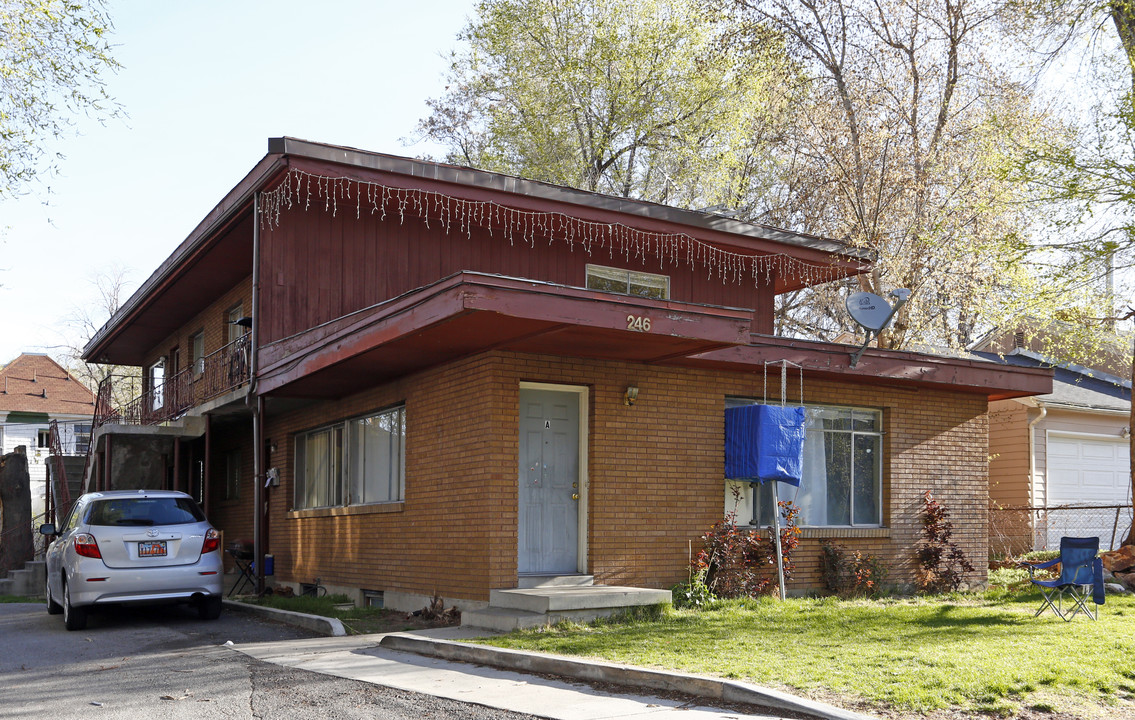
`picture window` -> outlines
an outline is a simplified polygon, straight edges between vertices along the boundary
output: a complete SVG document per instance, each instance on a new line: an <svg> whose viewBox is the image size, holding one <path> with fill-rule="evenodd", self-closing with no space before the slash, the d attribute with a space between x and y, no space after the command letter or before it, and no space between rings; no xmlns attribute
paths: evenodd
<svg viewBox="0 0 1135 720"><path fill-rule="evenodd" d="M882 523L882 413L878 410L864 408L806 405L806 432L802 468L803 479L799 488L782 484L778 491L780 499L792 501L800 510L799 523L801 527L880 527ZM725 479L725 514L736 510L737 525L768 526L772 519L772 500L771 483L760 484ZM754 400L726 397L726 408L757 404Z"/></svg>

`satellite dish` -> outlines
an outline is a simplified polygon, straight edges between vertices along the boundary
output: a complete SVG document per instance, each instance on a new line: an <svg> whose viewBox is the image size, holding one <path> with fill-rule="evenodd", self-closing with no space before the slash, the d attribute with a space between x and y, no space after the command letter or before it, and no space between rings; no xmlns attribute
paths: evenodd
<svg viewBox="0 0 1135 720"><path fill-rule="evenodd" d="M893 307L888 301L878 295L867 292L858 292L851 295L845 300L845 306L852 319L867 331L864 343L851 357L850 367L854 368L873 338L877 338L899 310L909 299L912 293L909 289L901 288L891 292L889 296L896 299Z"/></svg>
<svg viewBox="0 0 1135 720"><path fill-rule="evenodd" d="M858 292L849 296L845 302L846 308L852 319L868 331L877 332L884 328L892 316L893 310L890 304L883 298L875 294L867 292Z"/></svg>

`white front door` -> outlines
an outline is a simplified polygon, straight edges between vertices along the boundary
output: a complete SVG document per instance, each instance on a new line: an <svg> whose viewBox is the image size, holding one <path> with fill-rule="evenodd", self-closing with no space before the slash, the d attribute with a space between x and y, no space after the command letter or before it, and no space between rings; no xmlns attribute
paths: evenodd
<svg viewBox="0 0 1135 720"><path fill-rule="evenodd" d="M581 474L580 469L580 415L581 395L574 391L520 388L519 417L519 482L518 573L523 574L573 574L579 571Z"/></svg>

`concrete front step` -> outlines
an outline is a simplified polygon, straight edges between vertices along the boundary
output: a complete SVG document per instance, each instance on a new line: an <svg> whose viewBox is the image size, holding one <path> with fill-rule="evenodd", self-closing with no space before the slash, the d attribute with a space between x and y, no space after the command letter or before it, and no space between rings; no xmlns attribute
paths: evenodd
<svg viewBox="0 0 1135 720"><path fill-rule="evenodd" d="M490 591L489 608L479 610L467 610L462 613L462 625L506 632L514 630L552 625L563 621L586 622L613 615L628 608L673 602L671 592L667 590L612 586L578 585L553 585L541 587Z"/></svg>
<svg viewBox="0 0 1135 720"><path fill-rule="evenodd" d="M544 614L559 612L583 610L612 609L616 610L628 607L653 605L672 602L671 592L667 590L614 586L591 586L569 586L498 590L490 591L489 608L511 609Z"/></svg>
<svg viewBox="0 0 1135 720"><path fill-rule="evenodd" d="M9 571L7 578L0 580L0 595L22 596L27 597L42 596L46 578L45 562L41 561L31 561L26 563L23 569Z"/></svg>
<svg viewBox="0 0 1135 720"><path fill-rule="evenodd" d="M574 574L576 575L521 575L518 579L518 589L525 589L566 586L591 586L595 583L592 575Z"/></svg>
<svg viewBox="0 0 1135 720"><path fill-rule="evenodd" d="M501 632L510 632L514 630L544 627L567 621L585 623L612 615L626 608L606 608L587 610L563 611L547 613L537 613L520 610L490 607L482 610L462 611L461 626L479 628Z"/></svg>

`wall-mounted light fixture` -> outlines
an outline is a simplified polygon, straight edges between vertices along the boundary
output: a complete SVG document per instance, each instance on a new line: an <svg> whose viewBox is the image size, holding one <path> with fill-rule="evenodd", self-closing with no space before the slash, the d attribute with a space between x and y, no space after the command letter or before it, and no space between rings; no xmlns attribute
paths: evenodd
<svg viewBox="0 0 1135 720"><path fill-rule="evenodd" d="M624 396L624 404L628 406L633 406L636 402L639 389L635 386L627 386Z"/></svg>
<svg viewBox="0 0 1135 720"><path fill-rule="evenodd" d="M1124 427L1120 432L1120 438L1129 438L1131 434L1131 427Z"/></svg>

